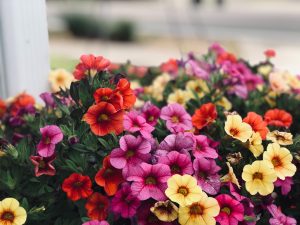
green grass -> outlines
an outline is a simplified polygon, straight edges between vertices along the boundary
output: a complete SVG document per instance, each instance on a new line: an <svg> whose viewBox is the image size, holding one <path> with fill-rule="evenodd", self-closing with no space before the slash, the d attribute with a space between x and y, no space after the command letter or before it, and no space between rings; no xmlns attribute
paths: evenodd
<svg viewBox="0 0 300 225"><path fill-rule="evenodd" d="M63 56L53 55L50 57L51 69L54 69L63 68L71 72L73 71L78 62L78 60L70 58Z"/></svg>

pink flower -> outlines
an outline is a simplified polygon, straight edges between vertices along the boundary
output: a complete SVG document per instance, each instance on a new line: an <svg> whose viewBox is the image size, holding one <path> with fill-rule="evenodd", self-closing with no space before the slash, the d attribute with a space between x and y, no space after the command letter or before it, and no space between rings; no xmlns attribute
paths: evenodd
<svg viewBox="0 0 300 225"><path fill-rule="evenodd" d="M131 111L124 116L124 128L125 130L133 133L136 132L140 132L143 137L146 138L150 138L152 137L151 132L155 129L151 125L146 122L145 118L141 116L135 111Z"/></svg>
<svg viewBox="0 0 300 225"><path fill-rule="evenodd" d="M175 151L171 151L165 156L163 156L158 159L158 163L161 163L169 166L172 174L178 174L182 175L187 174L193 174L193 168L191 160L186 154L180 154L180 153Z"/></svg>
<svg viewBox="0 0 300 225"><path fill-rule="evenodd" d="M39 156L30 156L30 159L33 164L35 167L34 172L35 170L35 176L38 177L42 175L54 176L56 172L56 171L53 165L52 164L55 159L55 154L54 154L50 157L46 158Z"/></svg>
<svg viewBox="0 0 300 225"><path fill-rule="evenodd" d="M113 198L111 202L112 211L115 213L119 214L124 218L128 218L133 217L136 213L136 211L140 205L140 201L137 197L133 195L129 184L125 183L117 192Z"/></svg>
<svg viewBox="0 0 300 225"><path fill-rule="evenodd" d="M161 119L165 120L167 128L173 133L183 132L192 129L192 124L191 117L181 105L177 103L173 103L175 104L169 104L169 105L162 108L161 113Z"/></svg>
<svg viewBox="0 0 300 225"><path fill-rule="evenodd" d="M133 181L131 187L133 194L137 196L140 200L145 200L151 198L159 201L167 199L164 192L167 187L166 183L171 174L170 168L166 165L159 163L155 165L151 165L146 163L142 163L140 169L136 174L131 176L126 179L129 181Z"/></svg>
<svg viewBox="0 0 300 225"><path fill-rule="evenodd" d="M42 139L39 143L37 147L37 151L40 156L45 157L50 157L54 154L55 150L55 145L60 142L61 142L63 138L63 134L61 130L58 126L54 125L48 125L40 129L40 131L42 135Z"/></svg>
<svg viewBox="0 0 300 225"><path fill-rule="evenodd" d="M103 220L104 221L92 220L94 221L89 221L82 224L83 225L109 225L109 223L108 222Z"/></svg>
<svg viewBox="0 0 300 225"><path fill-rule="evenodd" d="M277 187L281 187L281 191L282 195L286 195L291 191L291 187L293 183L294 184L292 177L286 177L285 180L282 180L278 178L275 182L274 185Z"/></svg>
<svg viewBox="0 0 300 225"><path fill-rule="evenodd" d="M194 136L195 143L194 144L193 151L192 151L195 158L197 158L202 157L215 159L218 158L218 154L216 150L210 146L211 142L209 142L209 138L207 136L203 135L196 135L198 136Z"/></svg>
<svg viewBox="0 0 300 225"><path fill-rule="evenodd" d="M193 167L195 172L194 176L197 178L198 184L205 192L212 195L216 195L219 192L221 184L220 179L220 175L219 177L218 172L221 169L216 163L213 159L206 159L202 157L200 157L195 159L193 163Z"/></svg>
<svg viewBox="0 0 300 225"><path fill-rule="evenodd" d="M148 102L143 106L142 111L142 116L145 118L146 122L152 126L155 126L160 115L160 109L156 106L151 103L152 102Z"/></svg>
<svg viewBox="0 0 300 225"><path fill-rule="evenodd" d="M209 79L209 75L208 71L204 68L202 68L201 64L195 60L191 59L187 61L186 66L187 74L204 80L208 80Z"/></svg>
<svg viewBox="0 0 300 225"><path fill-rule="evenodd" d="M270 225L296 225L297 223L297 222L294 218L290 217L287 216L282 213L276 205L272 204L272 205L267 206L267 208L270 214L274 217L269 220Z"/></svg>
<svg viewBox="0 0 300 225"><path fill-rule="evenodd" d="M111 165L118 169L123 169L122 172L124 177L126 177L130 176L130 172L134 171L139 167L140 163L145 162L149 160L151 156L149 152L151 151L151 146L150 142L140 136L136 137L135 137L131 135L125 135L119 140L120 148L119 148L114 149L111 153L110 158Z"/></svg>
<svg viewBox="0 0 300 225"><path fill-rule="evenodd" d="M220 207L220 212L218 216L216 217L216 221L220 223L220 225L238 225L239 221L243 221L244 219L244 208L242 204L238 201L226 194L221 194L216 197Z"/></svg>

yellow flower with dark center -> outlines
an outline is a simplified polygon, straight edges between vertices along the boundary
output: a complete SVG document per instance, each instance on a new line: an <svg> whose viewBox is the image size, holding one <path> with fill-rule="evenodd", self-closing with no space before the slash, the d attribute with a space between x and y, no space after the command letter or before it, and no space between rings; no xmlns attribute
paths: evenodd
<svg viewBox="0 0 300 225"><path fill-rule="evenodd" d="M179 89L178 89L176 90L172 93L169 96L167 100L167 101L169 104L173 103L177 103L183 106L191 99L193 98L192 92L191 94L190 92Z"/></svg>
<svg viewBox="0 0 300 225"><path fill-rule="evenodd" d="M186 90L187 90L192 93L191 94L193 97L195 93L197 94L199 98L202 98L205 94L209 92L209 89L205 81L203 80L198 79L196 80L191 80L186 83Z"/></svg>
<svg viewBox="0 0 300 225"><path fill-rule="evenodd" d="M201 198L202 189L197 184L197 180L193 177L189 175L185 175L181 176L181 175L176 174L169 178L167 183L168 187L165 192L166 196L171 200L177 203L181 206L189 205L200 200Z"/></svg>
<svg viewBox="0 0 300 225"><path fill-rule="evenodd" d="M234 172L232 167L231 166L229 162L226 162L226 166L227 165L229 172L228 170L228 174L227 174L222 177L221 178L221 182L230 182L236 185L237 185L238 189L239 188L241 187L237 178Z"/></svg>
<svg viewBox="0 0 300 225"><path fill-rule="evenodd" d="M241 116L237 115L228 115L225 124L225 132L230 136L241 141L242 142L246 142L251 136L253 131L250 125L242 121L242 120Z"/></svg>
<svg viewBox="0 0 300 225"><path fill-rule="evenodd" d="M220 210L220 207L216 199L212 198L213 197L208 197L206 193L202 192L200 200L190 205L185 206L181 206L179 209L179 220L178 220L181 225L215 225L216 223L214 216L215 217L219 214Z"/></svg>
<svg viewBox="0 0 300 225"><path fill-rule="evenodd" d="M274 186L273 182L275 182L277 178L273 165L269 162L264 160L256 160L258 161L254 161L251 165L248 165L244 166L242 175L242 179L246 182L246 190L252 195L256 195L254 194L258 193L262 195L265 196L273 192L274 188Z"/></svg>
<svg viewBox="0 0 300 225"><path fill-rule="evenodd" d="M296 167L292 162L293 157L289 150L287 148L281 147L280 146L280 145L276 143L272 143L267 146L267 150L263 155L263 159L268 162L273 164L276 175L282 180L286 179L284 178L286 177L290 177L294 175L296 171Z"/></svg>
<svg viewBox="0 0 300 225"><path fill-rule="evenodd" d="M51 85L51 88L53 92L57 92L60 91L60 88L64 90L70 88L71 82L75 80L74 79L73 75L66 70L64 69L58 69L51 71L49 75L49 81Z"/></svg>
<svg viewBox="0 0 300 225"><path fill-rule="evenodd" d="M221 106L226 110L231 110L232 106L231 102L225 97L223 97L214 104Z"/></svg>
<svg viewBox="0 0 300 225"><path fill-rule="evenodd" d="M6 198L0 202L0 225L21 225L25 223L27 218L27 214L24 208L23 208L19 206L19 202L16 199L12 198Z"/></svg>
<svg viewBox="0 0 300 225"><path fill-rule="evenodd" d="M249 149L253 154L256 158L262 154L264 149L264 148L262 144L262 140L261 135L257 132L253 132L253 133L250 139L249 140L248 149L249 147Z"/></svg>
<svg viewBox="0 0 300 225"><path fill-rule="evenodd" d="M156 203L155 204L154 206L150 208L150 211L154 214L155 214L158 219L165 222L171 222L177 219L178 217L178 208L175 204L168 200L166 201L160 201Z"/></svg>
<svg viewBox="0 0 300 225"><path fill-rule="evenodd" d="M275 130L273 131L268 133L266 139L272 141L274 143L278 143L280 145L289 145L293 144L293 135L291 133L285 132L281 132L277 130Z"/></svg>

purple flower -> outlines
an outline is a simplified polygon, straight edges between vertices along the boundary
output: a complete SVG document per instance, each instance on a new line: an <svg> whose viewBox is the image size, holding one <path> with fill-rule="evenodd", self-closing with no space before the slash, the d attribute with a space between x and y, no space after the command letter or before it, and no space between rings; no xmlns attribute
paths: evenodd
<svg viewBox="0 0 300 225"><path fill-rule="evenodd" d="M44 102L46 106L47 107L51 108L55 108L56 106L56 104L52 95L50 92L45 92L41 94L40 93L40 97Z"/></svg>
<svg viewBox="0 0 300 225"><path fill-rule="evenodd" d="M218 158L218 154L216 150L210 146L209 138L207 136L203 135L196 135L198 136L194 136L195 144L194 142L193 153L194 157L197 158L202 157L215 159Z"/></svg>
<svg viewBox="0 0 300 225"><path fill-rule="evenodd" d="M125 183L117 192L113 198L111 202L112 211L115 213L119 214L124 218L128 218L133 217L136 213L137 210L140 205L140 200L134 195L133 195L129 184Z"/></svg>
<svg viewBox="0 0 300 225"><path fill-rule="evenodd" d="M126 135L121 138L119 142L121 148L117 148L112 151L110 157L110 161L112 165L113 166L118 169L123 169L122 171L123 175L125 178L131 175L134 171L138 169L140 164L143 162L148 162L151 156L149 152L151 151L151 146L150 142L140 136L137 137L137 138L131 135Z"/></svg>
<svg viewBox="0 0 300 225"><path fill-rule="evenodd" d="M209 76L209 74L207 70L203 68L202 67L196 60L189 59L186 64L187 68L187 74L194 76L201 79L208 80Z"/></svg>
<svg viewBox="0 0 300 225"><path fill-rule="evenodd" d="M109 223L108 222L103 220L104 221L92 220L94 221L89 221L82 224L83 225L109 225Z"/></svg>
<svg viewBox="0 0 300 225"><path fill-rule="evenodd" d="M267 206L267 208L269 212L272 216L273 218L272 217L269 221L270 225L296 225L297 223L297 222L294 218L286 216L278 209L276 205L272 204L272 205Z"/></svg>
<svg viewBox="0 0 300 225"><path fill-rule="evenodd" d="M277 187L281 187L281 191L282 195L286 195L291 191L291 187L293 183L293 181L292 177L286 177L285 180L282 180L278 178L275 182L274 185Z"/></svg>
<svg viewBox="0 0 300 225"><path fill-rule="evenodd" d="M167 128L173 133L184 132L184 131L192 129L192 126L191 117L181 105L177 103L173 103L175 104L169 104L169 105L162 108L161 113L161 119L165 120Z"/></svg>
<svg viewBox="0 0 300 225"><path fill-rule="evenodd" d="M142 116L145 118L146 122L152 126L155 126L160 115L160 109L156 106L151 103L152 102L148 102L143 106L142 111Z"/></svg>
<svg viewBox="0 0 300 225"><path fill-rule="evenodd" d="M151 165L146 163L141 163L140 170L136 174L131 176L126 179L129 181L133 181L131 188L133 194L137 196L140 200L146 200L152 198L159 201L167 199L164 193L167 186L166 182L171 175L170 168L166 165L159 163L155 165Z"/></svg>
<svg viewBox="0 0 300 225"><path fill-rule="evenodd" d="M171 152L170 152L165 156L163 156L158 159L158 163L164 164L169 166L171 171L172 175L177 174L183 175L186 174L193 174L193 168L191 160L186 154L180 154L179 152L173 151Z"/></svg>
<svg viewBox="0 0 300 225"><path fill-rule="evenodd" d="M202 157L201 157L194 159L193 166L195 172L194 176L197 178L198 184L205 192L212 195L216 195L219 192L221 184L220 177L217 172L221 169L216 163L213 159L206 159Z"/></svg>
<svg viewBox="0 0 300 225"><path fill-rule="evenodd" d="M37 147L37 151L40 156L45 157L50 157L54 154L55 150L55 147L57 143L61 142L63 138L63 134L61 130L58 126L54 125L48 125L40 129L40 131L42 135L42 138Z"/></svg>

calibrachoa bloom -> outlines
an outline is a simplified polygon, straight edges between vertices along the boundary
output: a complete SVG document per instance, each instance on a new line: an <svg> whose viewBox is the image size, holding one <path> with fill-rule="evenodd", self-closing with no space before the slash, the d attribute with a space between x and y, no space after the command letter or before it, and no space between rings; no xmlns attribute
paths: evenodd
<svg viewBox="0 0 300 225"><path fill-rule="evenodd" d="M160 220L166 222L171 222L177 219L178 215L178 207L170 201L168 200L164 201L160 201L155 203L153 207L150 208L150 211Z"/></svg>
<svg viewBox="0 0 300 225"><path fill-rule="evenodd" d="M216 159L214 158L218 158L218 154L216 150L210 146L210 142L208 137L204 135L195 135L194 138L195 141L193 149L193 156L196 158L202 157Z"/></svg>
<svg viewBox="0 0 300 225"><path fill-rule="evenodd" d="M170 168L166 165L159 163L155 165L151 165L146 163L141 163L140 169L135 172L135 174L127 178L128 181L133 181L131 187L133 194L137 196L140 200L146 200L152 198L159 201L166 199L164 192L167 186L166 183L168 179L171 175Z"/></svg>
<svg viewBox="0 0 300 225"><path fill-rule="evenodd" d="M55 152L55 148L56 144L57 144L63 140L63 134L61 130L58 126L54 125L48 125L40 129L40 131L42 135L42 138L37 147L37 151L40 156L45 157L51 157Z"/></svg>
<svg viewBox="0 0 300 225"><path fill-rule="evenodd" d="M292 123L293 119L290 113L289 113L284 110L278 109L273 109L267 111L264 116L264 120L268 123L266 124L279 127L284 127L289 128Z"/></svg>
<svg viewBox="0 0 300 225"><path fill-rule="evenodd" d="M157 123L157 121L160 116L160 109L156 106L150 102L146 102L142 109L142 116L145 118L146 122L152 126L155 126Z"/></svg>
<svg viewBox="0 0 300 225"><path fill-rule="evenodd" d="M139 167L139 164L143 162L147 162L150 158L151 145L150 142L140 136L136 137L135 137L131 135L126 135L122 137L121 138L119 142L121 148L117 148L112 151L110 157L110 161L111 165L118 169L122 169L123 176L126 177L130 176L130 172L136 170L136 167Z"/></svg>
<svg viewBox="0 0 300 225"><path fill-rule="evenodd" d="M256 158L262 154L264 149L262 143L262 139L259 133L257 132L253 132L251 137L249 139L248 147L249 149L253 154Z"/></svg>
<svg viewBox="0 0 300 225"><path fill-rule="evenodd" d="M245 118L244 117L243 122L247 123L251 126L253 131L256 132L258 132L263 140L266 139L266 136L269 131L267 127L267 123L264 121L262 117L254 112L249 112Z"/></svg>
<svg viewBox="0 0 300 225"><path fill-rule="evenodd" d="M242 177L243 179L246 183L246 190L252 195L256 195L254 194L258 193L264 196L269 194L273 192L274 188L274 184L273 183L277 178L277 176L273 167L271 163L267 161L261 160L256 160L258 161L254 161L251 165L246 165L243 169Z"/></svg>
<svg viewBox="0 0 300 225"><path fill-rule="evenodd" d="M12 103L11 104L10 113L14 116L16 116L20 110L29 106L34 106L35 102L35 98L25 92L18 95L14 98Z"/></svg>
<svg viewBox="0 0 300 225"><path fill-rule="evenodd" d="M232 137L241 141L242 142L246 142L251 136L253 131L250 125L244 122L242 122L242 118L238 115L228 115L225 124L225 130L228 135Z"/></svg>
<svg viewBox="0 0 300 225"><path fill-rule="evenodd" d="M166 62L161 64L160 68L162 72L165 72L175 76L176 74L177 76L178 70L178 64L176 59L170 59Z"/></svg>
<svg viewBox="0 0 300 225"><path fill-rule="evenodd" d="M212 103L205 103L207 104L203 104L199 109L197 109L192 117L192 123L197 129L201 129L207 126L213 122L214 122L217 117L217 113L216 106Z"/></svg>
<svg viewBox="0 0 300 225"><path fill-rule="evenodd" d="M185 106L188 101L193 98L193 96L191 92L180 89L178 89L176 90L168 96L167 103L172 104L178 104L184 106Z"/></svg>
<svg viewBox="0 0 300 225"><path fill-rule="evenodd" d="M268 211L269 211L272 216L272 217L269 221L270 225L296 225L297 223L297 222L294 218L284 215L276 205L272 204L272 205L267 206Z"/></svg>
<svg viewBox="0 0 300 225"><path fill-rule="evenodd" d="M268 133L267 136L267 140L269 140L273 142L274 143L278 143L280 145L289 145L293 144L293 135L291 133L285 132L281 132L277 130L275 130L273 131Z"/></svg>
<svg viewBox="0 0 300 225"><path fill-rule="evenodd" d="M72 200L72 201L76 201L82 198L86 198L90 196L93 192L92 187L92 183L89 177L90 176L84 176L80 174L76 173L74 173L69 176L69 177L65 179L62 185L62 190L67 193L68 198Z"/></svg>
<svg viewBox="0 0 300 225"><path fill-rule="evenodd" d="M284 177L290 177L294 175L296 171L296 167L292 162L293 157L289 150L283 147L280 147L280 145L276 143L272 143L267 146L267 151L264 152L263 157L264 160L269 162L273 164L275 172L278 177L279 178L283 180L286 178Z"/></svg>
<svg viewBox="0 0 300 225"><path fill-rule="evenodd" d="M176 103L172 104L169 104L169 105L162 108L160 118L166 121L166 125L169 130L173 133L182 132L192 129L191 117L190 116L182 106Z"/></svg>
<svg viewBox="0 0 300 225"><path fill-rule="evenodd" d="M239 221L243 221L244 219L244 208L242 204L238 201L234 199L229 195L225 194L221 194L216 197L216 199L220 207L220 212L218 216L216 217L216 221L220 223L222 225L238 225Z"/></svg>
<svg viewBox="0 0 300 225"><path fill-rule="evenodd" d="M127 80L123 78L122 78L118 81L116 89L117 93L118 93L122 96L123 100L123 109L129 109L133 107L135 102L136 102L136 97L133 91L130 87L130 82Z"/></svg>
<svg viewBox="0 0 300 225"><path fill-rule="evenodd" d="M181 175L176 174L169 178L168 181L168 187L165 192L167 196L170 200L175 202L179 204L180 206L184 206L189 205L200 200L202 196L201 195L202 191L200 187L197 184L197 180L193 177L189 175L185 175L181 176Z"/></svg>
<svg viewBox="0 0 300 225"><path fill-rule="evenodd" d="M89 221L82 224L83 225L109 225L109 223L108 222L103 220L104 221L93 220L91 221Z"/></svg>
<svg viewBox="0 0 300 225"><path fill-rule="evenodd" d="M41 94L40 93L40 97L44 102L46 106L46 107L51 108L55 108L56 106L56 104L52 95L50 92L45 92Z"/></svg>
<svg viewBox="0 0 300 225"><path fill-rule="evenodd" d="M109 88L100 88L96 90L93 95L96 103L102 102L106 102L111 104L116 108L114 109L119 110L123 108L123 98L120 94Z"/></svg>
<svg viewBox="0 0 300 225"><path fill-rule="evenodd" d="M86 207L88 217L93 220L100 220L98 221L104 220L106 219L108 215L109 199L105 196L99 193L95 192L88 198L86 203L85 205L85 209Z"/></svg>
<svg viewBox="0 0 300 225"><path fill-rule="evenodd" d="M275 182L275 184L274 182L275 187L281 187L281 193L282 195L286 195L291 191L291 187L294 183L292 177L286 177L284 178L286 179L282 180L278 178Z"/></svg>
<svg viewBox="0 0 300 225"><path fill-rule="evenodd" d="M101 102L97 104L90 107L85 115L84 114L83 120L90 125L92 131L95 135L102 136L106 135L110 133L115 133L116 135L120 134L123 130L123 118L124 112L121 110L117 111L113 105L109 103L105 102Z"/></svg>
<svg viewBox="0 0 300 225"><path fill-rule="evenodd" d="M66 70L64 69L57 69L52 71L51 71L48 78L51 85L51 88L53 92L57 92L61 89L65 90L69 88L73 80L74 80L73 75Z"/></svg>
<svg viewBox="0 0 300 225"><path fill-rule="evenodd" d="M53 164L52 164L55 159L55 155L54 153L51 157L43 158L45 157L37 156L30 156L30 159L32 163L35 167L34 169L35 173L35 176L38 177L42 175L54 176L56 172L55 168L54 168Z"/></svg>
<svg viewBox="0 0 300 225"><path fill-rule="evenodd" d="M19 206L21 205L20 204L16 199L12 198L6 198L1 201L0 202L0 224L3 225L21 225L25 223L27 218L27 214L24 208Z"/></svg>

